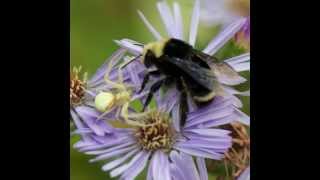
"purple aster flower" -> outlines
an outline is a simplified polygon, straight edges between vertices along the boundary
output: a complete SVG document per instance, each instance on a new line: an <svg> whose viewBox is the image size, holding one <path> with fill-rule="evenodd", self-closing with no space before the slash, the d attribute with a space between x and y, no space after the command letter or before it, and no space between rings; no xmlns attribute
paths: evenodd
<svg viewBox="0 0 320 180"><path fill-rule="evenodd" d="M181 128L180 123L179 105L177 97L177 91L173 90L169 90L164 97L158 92L156 102L157 109L149 109L147 113L137 119L143 126L132 126L128 128L116 128L113 134L107 134L104 136L93 135L89 128L87 132L78 132L84 136L91 136L85 140L79 141L75 146L80 151L90 155L97 155L90 162L109 160L102 168L103 171L110 171L110 176L115 177L120 176L120 179L134 179L141 171L147 167L147 179L159 180L182 179L199 179L204 180L208 178L204 159L207 158L217 160L221 160L232 143L229 134L231 132L217 127L231 122L238 116L233 106L233 102L231 98L219 97L205 108L199 109L195 109L189 113L185 125Z"/></svg>
<svg viewBox="0 0 320 180"><path fill-rule="evenodd" d="M115 96L110 92L114 92L115 88L113 82L118 82L120 75L124 85L130 87L130 100L133 100L141 98L147 93L143 91L141 94L137 94L138 86L134 86L140 83L142 76L143 76L144 66L137 61L127 66L120 72L119 67L121 65L121 61L124 57L126 50L122 48L120 48L109 58L106 61L88 81L86 78L81 79L79 74L80 70L76 68L71 72L70 81L70 108L71 116L78 131L92 131L99 136L103 136L108 133L111 133L113 129L105 120L113 120L118 118L119 112L123 104L120 104L117 98L114 98L117 104L110 104L111 102L107 101L112 109L108 113L102 112L100 106L97 106L97 95L101 94L102 92L109 95L113 98L119 96ZM106 73L107 73L110 83L106 82ZM109 105L100 101L98 105Z"/></svg>
<svg viewBox="0 0 320 180"><path fill-rule="evenodd" d="M179 4L175 2L173 5L173 12L171 12L169 7L166 1L161 1L157 2L157 6L163 23L167 32L167 36L185 41L194 46L196 42L196 38L197 34L200 15L200 0L195 0L195 2L192 14L190 27L189 34L188 38L185 37L185 33L183 29L183 24L181 12ZM231 39L240 30L246 22L246 18L238 18L230 24L225 27L208 45L203 51L205 53L209 55L213 55ZM236 95L249 96L249 91L244 92L240 92L230 86L237 85L246 81L246 79L238 75L236 78L230 78L222 74L218 77L218 81L223 85L222 87L224 91L226 96L232 96L234 106L238 108L242 108L242 104L240 100ZM244 54L234 57L225 60L230 66L238 72L246 71L250 70L250 53L244 53ZM137 56L143 54L143 48L140 43L129 39L123 39L115 42L122 47L127 49L131 53ZM142 12L138 11L139 15L156 40L160 40L164 38L160 34L152 25L143 14ZM238 109L238 113L241 118L237 119L246 124L250 124L250 120L249 116L239 110Z"/></svg>

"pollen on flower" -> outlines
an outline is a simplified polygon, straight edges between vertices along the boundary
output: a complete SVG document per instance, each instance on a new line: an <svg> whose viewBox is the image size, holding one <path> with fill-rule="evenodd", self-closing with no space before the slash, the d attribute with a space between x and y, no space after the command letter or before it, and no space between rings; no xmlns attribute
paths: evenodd
<svg viewBox="0 0 320 180"><path fill-rule="evenodd" d="M73 69L70 73L70 101L71 105L75 106L81 104L83 98L84 98L85 93L86 79L84 74L84 78L82 79L79 78L79 74L81 70L81 67L77 68L73 68Z"/></svg>
<svg viewBox="0 0 320 180"><path fill-rule="evenodd" d="M138 142L144 150L148 150L151 151L159 149L166 150L170 150L172 145L174 141L174 135L175 133L173 129L170 124L170 120L168 115L164 113L156 111L151 111L153 112L148 113L143 121L145 125L146 126L140 127L138 127L136 131L135 136L136 137Z"/></svg>

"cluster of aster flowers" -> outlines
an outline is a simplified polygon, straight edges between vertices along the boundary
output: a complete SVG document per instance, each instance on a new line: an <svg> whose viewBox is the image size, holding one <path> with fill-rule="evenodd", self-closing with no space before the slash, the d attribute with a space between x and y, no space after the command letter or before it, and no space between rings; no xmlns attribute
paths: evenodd
<svg viewBox="0 0 320 180"><path fill-rule="evenodd" d="M70 114L75 127L71 135L78 135L82 138L73 145L77 150L93 157L89 162L104 161L102 170L110 173L110 177L117 177L121 179L135 179L144 169L148 170L146 180L208 180L207 158L219 163L224 163L233 168L232 177L239 179L250 179L250 167L249 163L250 151L250 143L247 129L250 124L250 117L240 110L243 105L238 96L250 96L249 91L241 92L231 87L246 82L245 77L230 78L221 74L217 80L222 84L223 94L215 97L212 102L203 107L196 107L190 98L188 98L189 111L185 123L181 125L179 91L174 87L156 92L153 105L148 107L146 111L142 112L134 106L135 102L143 103L149 90L139 91L147 70L140 60L143 52L143 44L129 39L123 39L115 41L120 47L96 72L93 76L88 78L85 73L81 74L81 68L72 69L70 78ZM200 0L195 0L191 18L189 35L184 31L180 5L175 1L172 12L166 1L157 1L157 7L166 30L167 34L162 36L147 19L142 12L138 11L139 16L157 41L164 37L168 37L182 40L195 47L200 15ZM212 56L240 31L247 22L247 18L238 18L226 26L222 30L208 45L202 52ZM250 53L246 53L224 60L224 61L237 72L250 71Z"/></svg>

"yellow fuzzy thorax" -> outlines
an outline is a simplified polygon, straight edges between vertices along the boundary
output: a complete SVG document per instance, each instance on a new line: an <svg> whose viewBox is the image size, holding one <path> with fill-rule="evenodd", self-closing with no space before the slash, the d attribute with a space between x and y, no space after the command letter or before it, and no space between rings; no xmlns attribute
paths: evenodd
<svg viewBox="0 0 320 180"><path fill-rule="evenodd" d="M163 50L165 46L165 45L168 41L170 39L162 39L162 40L154 42L149 43L144 46L143 53L142 52L143 57L145 56L148 50L152 51L155 55L157 59L158 58L163 55Z"/></svg>

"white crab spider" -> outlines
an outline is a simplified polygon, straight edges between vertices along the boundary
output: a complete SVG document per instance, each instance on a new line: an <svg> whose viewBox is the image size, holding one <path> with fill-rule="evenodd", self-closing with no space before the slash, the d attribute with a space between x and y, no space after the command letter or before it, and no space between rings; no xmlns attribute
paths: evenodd
<svg viewBox="0 0 320 180"><path fill-rule="evenodd" d="M116 82L110 80L109 77L112 67L113 63L109 63L106 73L104 77L105 82L112 87L113 90L107 92L105 91L101 91L95 98L95 108L102 113L98 118L99 119L100 119L104 116L112 111L116 108L119 108L116 113L116 117L121 117L127 124L135 126L144 126L143 124L133 119L139 119L139 118L144 116L147 112L141 113L130 113L129 115L129 104L137 98L131 98L132 94L132 90L131 89L132 85L125 85L123 80L122 69L122 68L129 63L125 62L118 67L118 81ZM128 61L132 61L134 59L130 59L126 58Z"/></svg>

